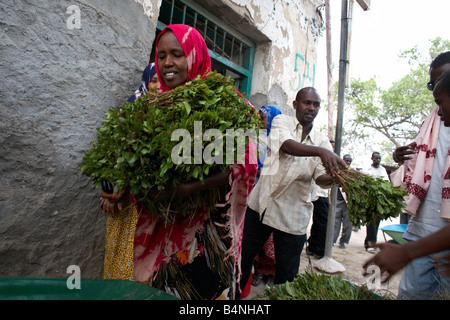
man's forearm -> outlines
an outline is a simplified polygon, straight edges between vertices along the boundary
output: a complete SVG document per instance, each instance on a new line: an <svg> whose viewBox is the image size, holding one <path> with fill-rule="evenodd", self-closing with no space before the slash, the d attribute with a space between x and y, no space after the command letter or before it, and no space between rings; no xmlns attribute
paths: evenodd
<svg viewBox="0 0 450 320"><path fill-rule="evenodd" d="M320 147L308 145L294 141L294 140L289 139L284 142L281 146L280 150L289 155L296 156L319 156L320 152Z"/></svg>
<svg viewBox="0 0 450 320"><path fill-rule="evenodd" d="M447 226L432 234L417 241L409 242L403 245L407 255L410 260L411 260L434 253L449 249L450 249L450 225Z"/></svg>
<svg viewBox="0 0 450 320"><path fill-rule="evenodd" d="M303 144L290 139L283 142L280 148L280 150L289 155L294 156L306 156L304 157L313 156L317 156L321 158L322 163L325 168L327 173L332 176L335 176L335 174L340 172L341 168L346 168L347 166L343 160L332 151L322 147Z"/></svg>

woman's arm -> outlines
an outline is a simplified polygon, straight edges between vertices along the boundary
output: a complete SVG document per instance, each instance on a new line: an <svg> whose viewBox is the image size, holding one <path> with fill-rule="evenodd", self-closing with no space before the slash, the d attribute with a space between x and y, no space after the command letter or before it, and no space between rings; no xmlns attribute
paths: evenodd
<svg viewBox="0 0 450 320"><path fill-rule="evenodd" d="M164 190L151 192L148 194L156 200L162 201L169 199L175 196L178 197L183 197L195 192L199 192L204 190L227 185L229 182L230 169L228 169L222 173L213 174L205 178L203 183L199 180L178 185L177 187L167 188ZM122 210L123 204L123 197L126 192L125 189L116 194L111 194L105 193L102 189L101 193L102 199L100 205L104 213L113 214L117 211Z"/></svg>
<svg viewBox="0 0 450 320"><path fill-rule="evenodd" d="M204 179L203 183L199 180L192 182L187 183L178 185L176 189L176 196L184 196L188 195L192 193L199 192L207 189L211 189L217 187L227 185L229 182L230 169L228 169L224 172L214 174L209 176Z"/></svg>
<svg viewBox="0 0 450 320"><path fill-rule="evenodd" d="M224 172L218 173L210 175L204 179L203 183L199 180L191 182L180 184L175 187L168 188L164 190L154 192L149 194L151 196L156 200L162 201L169 199L173 197L183 197L188 195L192 193L199 192L205 190L227 185L229 182L230 169L228 169Z"/></svg>

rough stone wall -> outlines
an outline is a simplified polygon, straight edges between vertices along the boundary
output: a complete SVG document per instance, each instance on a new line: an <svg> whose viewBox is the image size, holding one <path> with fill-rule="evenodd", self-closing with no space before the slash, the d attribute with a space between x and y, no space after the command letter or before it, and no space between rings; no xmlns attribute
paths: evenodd
<svg viewBox="0 0 450 320"><path fill-rule="evenodd" d="M88 150L107 109L124 102L139 85L142 72L148 62L156 27L145 13L143 4L132 0L120 1L99 0L79 1L23 0L2 0L0 4L0 73L2 77L0 94L0 277L67 277L66 270L69 265L79 265L83 278L101 278L103 270L105 218L99 208L99 193L89 179L80 175L81 156ZM76 12L67 9L72 5L79 7L79 29L74 19Z"/></svg>

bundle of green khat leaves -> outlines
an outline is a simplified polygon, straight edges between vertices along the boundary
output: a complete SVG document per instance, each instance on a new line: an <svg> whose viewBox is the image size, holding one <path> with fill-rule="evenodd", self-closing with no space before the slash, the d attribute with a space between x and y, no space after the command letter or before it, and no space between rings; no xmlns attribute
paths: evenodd
<svg viewBox="0 0 450 320"><path fill-rule="evenodd" d="M382 220L393 217L397 217L402 211L405 206L404 198L408 193L403 187L395 186L389 181L367 175L352 169L343 169L340 174L336 174L338 183L342 188L346 195L349 217L354 227L359 227L378 220Z"/></svg>
<svg viewBox="0 0 450 320"><path fill-rule="evenodd" d="M103 180L109 180L120 189L127 187L130 192L139 197L148 210L157 215L162 216L167 220L170 214L183 214L200 205L203 200L215 196L211 194L201 194L185 199L173 199L167 203L155 203L148 195L156 190L162 190L195 180L202 180L208 175L225 171L230 166L237 162L243 163L245 148L249 136L255 134L260 125L260 119L257 112L235 88L233 80L213 71L204 79L198 78L170 91L158 94L149 94L123 106L107 111L107 115L97 133L97 139L92 148L84 157L81 167L82 173L92 178L98 188ZM215 199L210 199L213 204Z"/></svg>
<svg viewBox="0 0 450 320"><path fill-rule="evenodd" d="M339 275L333 275L319 274L314 272L309 268L302 274L298 274L292 282L288 282L271 286L267 285L264 292L269 300L371 300L388 299L388 296L381 296L369 290L367 286L357 286L345 280Z"/></svg>

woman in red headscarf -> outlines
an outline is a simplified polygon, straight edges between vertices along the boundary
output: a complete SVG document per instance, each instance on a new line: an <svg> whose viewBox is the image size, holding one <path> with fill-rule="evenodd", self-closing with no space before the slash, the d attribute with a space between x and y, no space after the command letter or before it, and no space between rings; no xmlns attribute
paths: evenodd
<svg viewBox="0 0 450 320"><path fill-rule="evenodd" d="M254 183L257 167L253 143L250 142L246 150L245 164L238 164L231 166L229 171L207 177L203 183L196 181L178 186L173 192L180 197L209 188L220 186L224 192L216 210L211 211L207 208L199 208L193 218L178 216L173 223L167 225L145 210L134 196L130 194L132 215L128 215L128 230L124 232L130 240L130 233L134 230L133 261L132 266L129 261L131 245L126 243L128 261L125 266L129 272L123 278L130 278L130 272L134 271L133 280L159 288L183 299L234 299L240 275L240 257L244 216L249 195ZM176 24L167 26L158 36L156 42L156 69L163 93L198 77L206 77L211 68L211 61L206 44L198 31L187 25ZM107 262L111 266L112 258ZM105 258L105 275L107 274Z"/></svg>

